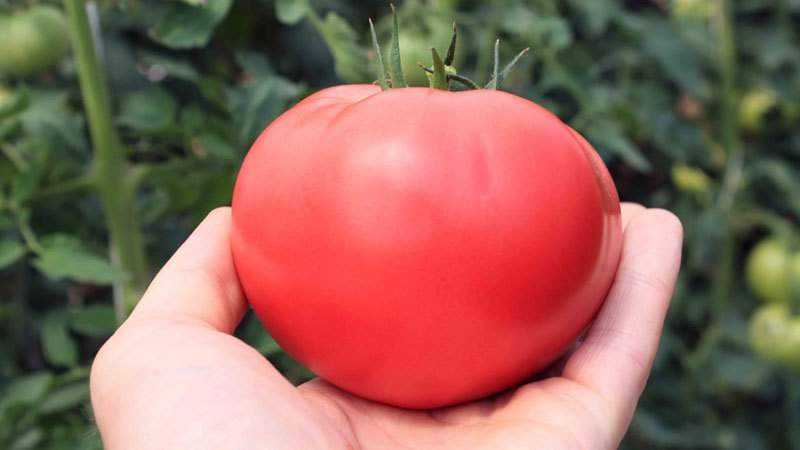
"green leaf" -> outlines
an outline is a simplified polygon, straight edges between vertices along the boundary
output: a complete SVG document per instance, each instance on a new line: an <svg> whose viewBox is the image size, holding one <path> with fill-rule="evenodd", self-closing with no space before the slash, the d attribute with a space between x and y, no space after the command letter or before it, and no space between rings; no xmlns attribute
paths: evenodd
<svg viewBox="0 0 800 450"><path fill-rule="evenodd" d="M23 170L17 173L14 177L12 188L12 197L17 205L22 204L29 200L39 187L41 183L44 173L44 166L41 155L36 155L40 157L33 159L33 157L28 157L27 167Z"/></svg>
<svg viewBox="0 0 800 450"><path fill-rule="evenodd" d="M154 87L141 91L135 92L124 98L118 123L147 134L157 133L166 129L174 123L178 107L177 102L168 91L160 87Z"/></svg>
<svg viewBox="0 0 800 450"><path fill-rule="evenodd" d="M174 2L170 4L166 13L156 25L149 32L150 37L162 44L173 49L184 49L202 47L208 44L215 28L227 14L234 0L207 0L195 6L184 3Z"/></svg>
<svg viewBox="0 0 800 450"><path fill-rule="evenodd" d="M711 85L702 71L701 61L696 52L682 41L680 36L669 26L663 23L654 22L649 24L648 29L644 36L643 47L644 51L653 57L663 72L679 86L698 98L703 99L707 98L712 94Z"/></svg>
<svg viewBox="0 0 800 450"><path fill-rule="evenodd" d="M289 81L275 74L263 56L244 52L237 55L237 60L243 67L248 75L247 82L240 86L229 90L230 104L232 116L237 118L238 143L243 146L250 145L257 136L262 132L266 125L283 112L290 102L294 101L301 91L300 86Z"/></svg>
<svg viewBox="0 0 800 450"><path fill-rule="evenodd" d="M198 82L201 76L197 70L189 61L166 55L152 52L148 52L143 54L141 59L141 63L147 66L151 70L156 69L163 70L166 75L172 77L182 80L192 82Z"/></svg>
<svg viewBox="0 0 800 450"><path fill-rule="evenodd" d="M230 161L235 160L237 156L235 147L223 137L218 134L211 132L202 132L192 142L194 152L202 158L209 157L213 157L221 160Z"/></svg>
<svg viewBox="0 0 800 450"><path fill-rule="evenodd" d="M47 372L46 371L20 377L11 382L6 388L0 401L0 413L12 407L30 405L40 401L45 395L53 384L54 379L53 375Z"/></svg>
<svg viewBox="0 0 800 450"><path fill-rule="evenodd" d="M118 324L115 312L113 307L109 305L92 305L69 310L69 324L72 330L82 335L97 337L105 337L111 335L116 329Z"/></svg>
<svg viewBox="0 0 800 450"><path fill-rule="evenodd" d="M76 365L78 361L78 351L77 344L69 334L68 327L67 316L58 312L49 314L43 319L40 334L43 352L46 360L53 365L71 367Z"/></svg>
<svg viewBox="0 0 800 450"><path fill-rule="evenodd" d="M1 270L9 266L21 258L26 253L26 249L22 244L17 241L9 240L0 240L0 270Z"/></svg>
<svg viewBox="0 0 800 450"><path fill-rule="evenodd" d="M31 428L16 436L10 446L8 450L31 450L39 448L39 446L45 438L45 433L40 427L34 427L36 428Z"/></svg>
<svg viewBox="0 0 800 450"><path fill-rule="evenodd" d="M102 285L111 283L122 278L121 274L114 268L108 260L90 251L75 237L64 234L55 234L44 237L41 241L42 251L34 261L34 266L50 278L55 280L70 279L78 281Z"/></svg>
<svg viewBox="0 0 800 450"><path fill-rule="evenodd" d="M293 25L301 21L308 14L309 8L308 0L276 0L275 6L277 19L283 23L289 25Z"/></svg>
<svg viewBox="0 0 800 450"><path fill-rule="evenodd" d="M28 136L34 137L37 142L41 143L47 152L56 153L66 148L88 155L88 145L84 133L84 121L82 116L70 108L68 103L69 97L65 91L45 90L31 90L28 97L28 106L19 116L23 128Z"/></svg>
<svg viewBox="0 0 800 450"><path fill-rule="evenodd" d="M89 396L88 382L82 381L61 386L50 392L44 400L39 406L39 411L44 414L53 414L72 409L82 404L88 400Z"/></svg>
<svg viewBox="0 0 800 450"><path fill-rule="evenodd" d="M335 72L344 82L363 82L369 78L367 51L356 44L359 38L355 30L342 18L334 12L329 12L322 21L311 15L313 25L322 36L333 57Z"/></svg>
<svg viewBox="0 0 800 450"><path fill-rule="evenodd" d="M624 134L614 122L606 121L598 121L589 126L585 131L587 138L601 153L605 152L616 156L632 167L642 172L649 172L652 168L650 163Z"/></svg>

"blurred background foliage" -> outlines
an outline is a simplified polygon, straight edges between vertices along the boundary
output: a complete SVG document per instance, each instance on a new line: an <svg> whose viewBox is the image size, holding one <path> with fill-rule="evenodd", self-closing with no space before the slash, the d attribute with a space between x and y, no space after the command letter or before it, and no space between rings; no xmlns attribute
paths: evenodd
<svg viewBox="0 0 800 450"><path fill-rule="evenodd" d="M94 353L114 329L146 282L208 211L229 202L237 168L253 139L272 119L307 94L331 84L375 81L375 55L369 44L367 17L375 18L379 36L389 36L386 0L120 0L85 4L110 95L110 110L93 121L106 124L119 159L93 150L79 82L86 74L78 46L65 46L75 27L69 25L61 2L0 0L0 449L100 449L88 401L87 375ZM415 62L429 62L429 45L445 50L453 19L460 25L459 71L480 80L489 79L492 41L500 35L504 61L528 45L532 49L505 83L505 89L545 105L590 139L608 163L623 199L675 210L687 227L684 266L653 373L623 449L800 449L800 379L795 371L800 367L800 322L748 326L763 297L797 299L800 271L797 228L800 204L800 0L739 0L729 3L717 0L409 0L398 3L406 71L414 84L428 82ZM251 316L237 332L298 383L311 375L284 354ZM746 264L753 246L768 236L772 245ZM81 0L66 0L73 8L85 6ZM782 269L795 256L795 271ZM797 302L783 313L797 315Z"/></svg>

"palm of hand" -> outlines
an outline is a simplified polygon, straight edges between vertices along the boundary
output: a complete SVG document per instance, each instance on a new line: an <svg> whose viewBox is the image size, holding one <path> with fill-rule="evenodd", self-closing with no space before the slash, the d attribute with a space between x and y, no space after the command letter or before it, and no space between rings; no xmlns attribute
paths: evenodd
<svg viewBox="0 0 800 450"><path fill-rule="evenodd" d="M132 316L101 351L92 370L92 399L104 442L108 449L249 449L254 448L329 449L500 449L504 448L599 449L615 448L625 431L647 377L679 264L680 248L680 225L668 214L626 204L624 222L637 218L626 230L622 267L604 308L580 347L565 359L559 375L529 383L513 391L473 403L431 411L409 411L363 400L316 379L295 389L257 351L230 335L246 309L234 275L228 248L229 213L225 210L210 215L161 272Z"/></svg>

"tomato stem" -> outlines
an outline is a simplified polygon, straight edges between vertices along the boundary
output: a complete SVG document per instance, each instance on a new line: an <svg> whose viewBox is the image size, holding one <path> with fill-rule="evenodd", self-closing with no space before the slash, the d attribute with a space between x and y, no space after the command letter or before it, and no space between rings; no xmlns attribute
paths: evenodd
<svg viewBox="0 0 800 450"><path fill-rule="evenodd" d="M394 88L408 87L402 69L399 41L399 20L395 5L391 3L393 25L388 67L383 57L374 26L373 21L369 19L370 30L373 46L377 56L379 74L377 82L383 90ZM421 63L417 65L429 75L431 89L449 90L451 81L456 81L470 89L482 89L479 85L467 77L459 74L453 66L458 39L457 25L454 21L452 28L453 32L444 61L435 48L431 48L433 65L428 67ZM506 66L501 69L499 52L500 38L495 41L493 56L494 64L491 80L485 85L485 89L496 90L500 88L501 84L518 62L531 48L526 48L519 52ZM390 77L387 81L387 72Z"/></svg>

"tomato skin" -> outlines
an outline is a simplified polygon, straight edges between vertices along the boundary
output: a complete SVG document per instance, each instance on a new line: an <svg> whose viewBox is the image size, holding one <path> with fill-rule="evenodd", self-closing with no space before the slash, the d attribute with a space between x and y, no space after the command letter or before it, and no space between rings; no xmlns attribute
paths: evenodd
<svg viewBox="0 0 800 450"><path fill-rule="evenodd" d="M373 85L347 85L326 89L307 98L273 122L256 141L245 159L234 189L232 251L242 286L257 315L284 350L329 382L362 397L406 408L433 408L479 398L516 385L554 361L585 328L601 306L616 270L622 242L619 202L609 173L589 144L550 112L527 100L499 91L446 92L424 88L395 89L383 92Z"/></svg>
<svg viewBox="0 0 800 450"><path fill-rule="evenodd" d="M785 366L796 371L800 371L800 317L792 316L788 304L780 303L774 303L761 306L751 318L749 330L749 334L751 345L754 351L765 359Z"/></svg>
<svg viewBox="0 0 800 450"><path fill-rule="evenodd" d="M747 258L745 271L748 284L757 297L764 301L771 302L785 303L790 300L792 293L792 285L793 279L800 280L800 253L791 254L783 243L775 239L765 239L756 245Z"/></svg>
<svg viewBox="0 0 800 450"><path fill-rule="evenodd" d="M67 53L69 46L69 36L66 20L61 10L45 5L38 5L6 17L0 17L0 28L4 37L0 41L0 75L18 76L23 77L44 71L59 62L62 57Z"/></svg>

